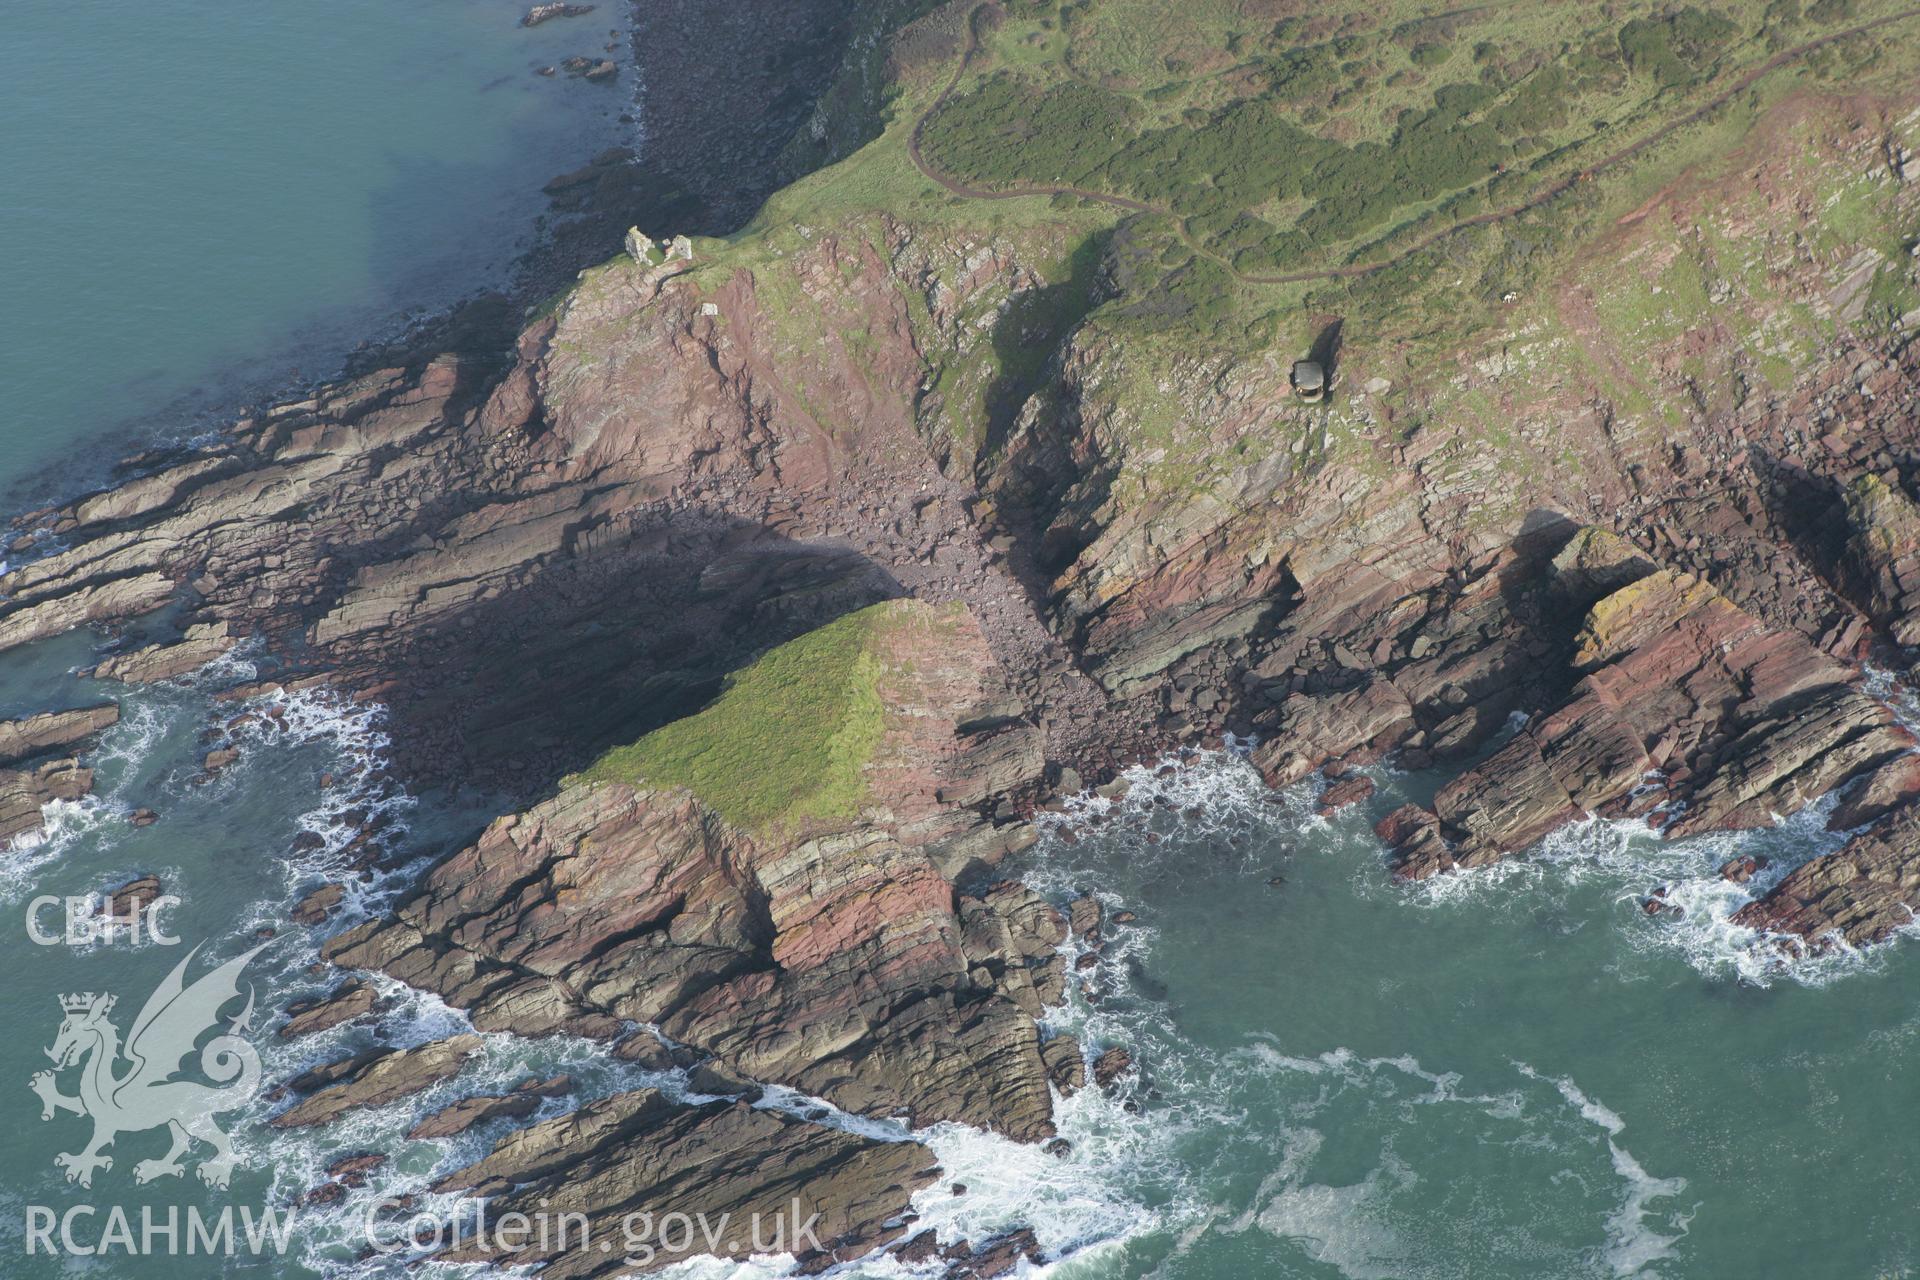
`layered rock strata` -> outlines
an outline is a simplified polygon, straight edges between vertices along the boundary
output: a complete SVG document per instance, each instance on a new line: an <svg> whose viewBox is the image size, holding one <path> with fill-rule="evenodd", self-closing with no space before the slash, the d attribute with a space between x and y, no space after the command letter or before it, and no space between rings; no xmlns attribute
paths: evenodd
<svg viewBox="0 0 1920 1280"><path fill-rule="evenodd" d="M909 1117L914 1124L957 1119L1030 1140L1051 1134L1050 1105L1035 1023L1064 926L1043 902L1009 885L977 896L956 892L951 875L998 859L1025 828L999 828L967 807L1036 775L1042 763L1031 729L963 730L974 712L1005 698L977 626L964 612L902 601L875 607L872 649L882 721L859 772L866 792L855 813L742 830L687 788L580 779L525 813L498 821L472 846L442 863L391 921L370 922L327 944L335 964L380 969L467 1010L479 1029L617 1038L630 1023L648 1023L752 1079L791 1085L862 1114Z"/></svg>

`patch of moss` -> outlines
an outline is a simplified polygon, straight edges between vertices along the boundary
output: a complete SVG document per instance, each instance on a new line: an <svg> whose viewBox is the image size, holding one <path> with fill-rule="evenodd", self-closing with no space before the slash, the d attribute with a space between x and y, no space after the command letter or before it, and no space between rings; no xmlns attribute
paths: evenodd
<svg viewBox="0 0 1920 1280"><path fill-rule="evenodd" d="M751 832L790 830L810 821L856 817L868 794L864 770L884 732L884 708L877 687L882 668L875 643L897 616L899 602L884 602L846 616L779 646L731 676L720 696L698 713L662 727L631 744L611 750L572 781L685 787L726 820Z"/></svg>

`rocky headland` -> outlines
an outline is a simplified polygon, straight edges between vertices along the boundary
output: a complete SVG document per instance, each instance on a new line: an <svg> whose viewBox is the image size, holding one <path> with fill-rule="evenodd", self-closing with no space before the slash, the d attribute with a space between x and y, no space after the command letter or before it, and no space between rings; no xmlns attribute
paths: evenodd
<svg viewBox="0 0 1920 1280"><path fill-rule="evenodd" d="M166 679L250 636L267 642L280 684L324 683L387 706L402 778L488 788L502 813L386 916L329 937L327 959L438 993L483 1032L584 1036L637 1063L703 1071L717 1096L784 1084L866 1118L964 1122L1026 1143L1051 1138L1054 1091L1113 1081L1127 1060L1041 1032L1066 983L1067 917L995 868L1030 841L1034 807L1173 746L1255 734L1252 761L1276 788L1396 757L1457 772L1427 808L1403 808L1380 825L1396 874L1415 879L1488 865L1587 815L1643 819L1674 836L1768 824L1843 789L1835 821L1859 833L1756 898L1738 922L1808 947L1884 940L1920 906L1914 736L1863 682L1868 658L1903 671L1920 629L1920 312L1874 318L1869 290L1912 286L1913 259L1809 240L1808 211L1844 188L1905 236L1920 212L1900 158L1920 116L1906 97L1822 93L1775 102L1721 169L1671 172L1633 210L1578 206L1582 236L1520 290L1489 290L1468 329L1395 338L1387 300L1342 338L1336 402L1309 406L1290 387L1291 319L1201 342L1162 270L1181 242L1146 212L1052 199L1005 218L918 175L875 86L924 104L952 74L973 9L946 5L906 25L876 8L859 37L802 52L838 113L813 127L769 114L728 143L798 182L728 238L667 239L759 205L748 184L688 196L527 317L506 350L421 352L241 419L208 448L136 460L123 484L26 521L0 588L0 650L86 626L166 631L102 657L104 677ZM805 1195L829 1226L819 1266L898 1240L935 1167L927 1148L734 1101L683 1103L637 1089L516 1130L441 1185L519 1204L546 1197L609 1221L631 1204L748 1208ZM316 1125L455 1076L474 1046L463 1037L324 1064L287 1083L283 1126ZM373 991L354 979L286 1024L288 1037L368 1015ZM28 807L85 785L65 759L0 778ZM797 177L889 127L871 149L890 206L860 205L862 169ZM89 714L7 730L36 752L94 733ZM514 1254L557 1275L592 1275L597 1258ZM657 162L695 173L698 136L663 141ZM983 1273L1016 1262L1028 1240L954 1260ZM1339 317L1331 285L1300 303L1317 332ZM1676 271L1712 306L1667 303ZM527 1118L507 1094L473 1114Z"/></svg>

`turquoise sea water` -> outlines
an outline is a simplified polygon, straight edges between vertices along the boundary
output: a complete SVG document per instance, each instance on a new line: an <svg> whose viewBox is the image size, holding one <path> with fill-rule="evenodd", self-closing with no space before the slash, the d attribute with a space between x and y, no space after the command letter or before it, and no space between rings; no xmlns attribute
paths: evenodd
<svg viewBox="0 0 1920 1280"><path fill-rule="evenodd" d="M534 75L535 68L624 39L625 5L526 31L521 0L254 0L250 3L25 0L7 7L0 50L0 472L5 516L74 494L125 452L199 431L248 395L333 373L350 349L504 277L545 207L540 185L610 146L632 143L630 74L613 86ZM141 1231L140 1209L284 1210L355 1134L268 1142L258 1119L229 1124L240 1166L225 1193L186 1177L139 1185L133 1167L166 1151L165 1131L123 1135L89 1190L67 1184L52 1157L82 1147L90 1124L63 1111L44 1123L28 1078L46 1067L66 993L113 992L121 1030L188 948L204 944L190 977L254 944L254 930L282 925L291 895L322 880L354 817L378 807L408 821L407 849L437 851L476 817L367 786L381 744L377 712L296 699L250 729L241 762L214 783L198 778L204 735L243 709L213 702L208 691L243 667L154 690L92 685L72 673L95 660L100 638L78 635L0 658L0 717L115 698L125 717L94 751L95 796L51 812L47 836L0 853L0 1023L0 1276L308 1275L323 1258L351 1259L360 1242L325 1248L338 1229L302 1220L286 1247L214 1261L154 1236L152 1256L27 1255L30 1209L71 1213L77 1243L100 1244L119 1205ZM183 901L163 915L183 946L38 946L26 921L35 898L84 895L151 872ZM287 931L253 963L261 1030L294 992L325 989L302 971L315 956L303 931ZM357 1042L350 1035L288 1045L262 1039L270 1081ZM446 1026L405 996L381 1034L419 1040ZM503 1044L475 1080L516 1069L513 1046ZM289 846L304 829L325 842L293 859ZM132 807L162 812L151 828L129 824ZM64 911L56 903L35 918L57 933Z"/></svg>
<svg viewBox="0 0 1920 1280"><path fill-rule="evenodd" d="M1626 826L1592 822L1559 834L1535 858L1422 887L1392 885L1370 821L1436 781L1380 771L1381 795L1329 821L1314 817L1311 786L1273 798L1235 758L1210 755L1059 820L1021 871L1061 902L1087 888L1140 920L1107 928L1104 955L1054 1022L1096 1046L1126 1045L1139 1065L1114 1097L1089 1089L1060 1105L1066 1157L946 1126L925 1134L949 1173L916 1207L947 1240L1033 1225L1062 1280L1501 1277L1901 1277L1919 1269L1920 947L1782 968L1725 922L1751 893L1713 874L1737 848L1768 851L1778 874L1836 842L1813 812L1776 831L1664 845ZM617 139L617 93L529 76L529 67L604 43L605 15L520 32L517 5L485 0L135 5L30 1L11 10L0 53L0 105L33 127L0 132L0 226L9 286L0 302L0 483L55 497L74 474L40 470L73 450L119 454L246 383L326 370L357 337L501 269L538 207L538 182ZM270 1081L373 1041L416 1044L464 1026L438 1002L388 985L377 1021L286 1044L267 1032L287 998L324 990L308 932L285 925L288 904L340 870L358 819L377 809L396 821L396 868L349 902L345 919L381 908L419 866L489 816L481 802L405 795L381 780L381 713L309 694L236 705L212 697L259 656L175 684L136 690L81 679L103 641L80 634L0 657L0 718L114 697L125 717L95 751L96 795L52 812L46 837L0 854L0 1277L363 1277L432 1274L360 1254L367 1208L485 1150L499 1124L447 1144L405 1140L411 1122L451 1098L566 1069L583 1097L654 1080L581 1044L488 1038L481 1063L434 1091L309 1135L271 1132L266 1099L227 1117L240 1165L224 1192L185 1178L139 1185L133 1166L165 1150L161 1132L125 1134L90 1190L68 1184L52 1161L86 1142L88 1123L64 1112L45 1122L30 1088L71 992L116 993L121 1028L193 943L223 961L277 932L250 972L262 1006L251 1027ZM141 1208L292 1213L288 1247L234 1257L28 1254L34 1212L73 1213L76 1243L100 1244L116 1205L139 1234ZM26 923L36 898L80 895L152 873L183 900L164 919L184 946L36 946ZM341 1207L294 1207L336 1156L369 1149L392 1155L391 1165ZM199 777L208 734L245 712L239 761L211 782ZM773 1275L773 1262L689 1267L702 1280ZM1647 918L1638 899L1661 883L1686 917ZM851 1272L896 1280L902 1268L882 1261Z"/></svg>
<svg viewBox="0 0 1920 1280"><path fill-rule="evenodd" d="M1375 800L1328 820L1313 816L1312 786L1274 797L1242 763L1216 756L1142 786L1081 840L1043 844L1033 875L1060 895L1087 887L1140 922L1108 928L1108 955L1094 972L1098 1003L1075 1000L1062 1024L1132 1047L1143 1064L1124 1101L1076 1099L1065 1130L1107 1173L1068 1183L1058 1210L1061 1237L1124 1237L1087 1252L1076 1276L1589 1277L1907 1276L1920 1264L1920 1169L1911 1117L1920 1112L1920 950L1910 942L1810 965L1782 965L1727 919L1761 885L1733 887L1715 869L1737 850L1775 858L1767 880L1837 842L1813 812L1772 831L1664 844L1636 826L1595 821L1562 831L1526 862L1414 887L1392 884L1370 823L1396 803L1428 793L1436 780L1381 771ZM1686 916L1648 918L1639 904L1655 885L1669 885ZM989 1194L1016 1197L983 1160Z"/></svg>
<svg viewBox="0 0 1920 1280"><path fill-rule="evenodd" d="M0 482L74 454L128 418L148 419L148 433L254 388L331 374L349 347L498 277L542 209L541 183L630 136L618 119L632 87L535 76L531 70L574 53L599 52L623 21L621 3L524 31L519 0L254 0L240 4L198 0L20 0L6 7L0 57L0 335Z"/></svg>

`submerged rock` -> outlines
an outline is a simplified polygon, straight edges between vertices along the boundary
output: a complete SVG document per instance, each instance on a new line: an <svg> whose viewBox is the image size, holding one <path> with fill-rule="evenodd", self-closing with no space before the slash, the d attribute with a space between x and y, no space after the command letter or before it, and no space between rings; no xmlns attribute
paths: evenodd
<svg viewBox="0 0 1920 1280"><path fill-rule="evenodd" d="M130 924L139 920L148 907L164 895L166 887L158 877L149 875L136 878L107 891L102 897L99 912L105 919L120 924Z"/></svg>
<svg viewBox="0 0 1920 1280"><path fill-rule="evenodd" d="M562 70L569 76L592 81L610 81L618 75L618 65L609 59L575 55L563 59L560 65Z"/></svg>

